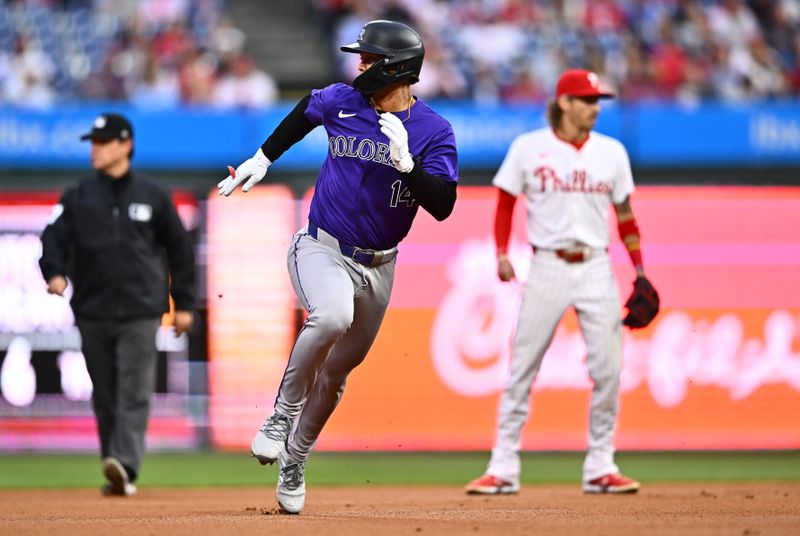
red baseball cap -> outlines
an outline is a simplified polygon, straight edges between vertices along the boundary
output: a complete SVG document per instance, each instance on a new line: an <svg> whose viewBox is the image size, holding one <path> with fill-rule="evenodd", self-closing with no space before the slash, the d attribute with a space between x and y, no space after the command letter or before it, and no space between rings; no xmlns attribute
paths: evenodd
<svg viewBox="0 0 800 536"><path fill-rule="evenodd" d="M594 72L583 69L571 69L564 72L559 79L556 88L556 98L565 95L579 97L583 97L596 96L602 98L614 98L613 93L602 91L600 87L600 79Z"/></svg>

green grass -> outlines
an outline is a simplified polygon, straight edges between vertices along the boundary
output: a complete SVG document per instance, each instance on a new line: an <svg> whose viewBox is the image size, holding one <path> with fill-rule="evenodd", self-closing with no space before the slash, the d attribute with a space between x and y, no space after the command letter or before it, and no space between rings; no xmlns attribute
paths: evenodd
<svg viewBox="0 0 800 536"><path fill-rule="evenodd" d="M479 452L457 453L333 453L319 452L310 458L307 470L308 479L316 485L407 484L449 484L460 485L482 473L488 460L488 453ZM800 451L771 452L700 452L680 453L628 452L618 453L617 460L623 471L645 482L677 482L800 481ZM275 485L276 467L262 467L247 453L194 452L149 454L145 459L140 480L141 485L175 487ZM102 481L99 458L94 455L58 455L15 454L0 456L0 488L69 487L97 487ZM523 483L573 483L579 480L583 453L548 453L527 453L523 455Z"/></svg>

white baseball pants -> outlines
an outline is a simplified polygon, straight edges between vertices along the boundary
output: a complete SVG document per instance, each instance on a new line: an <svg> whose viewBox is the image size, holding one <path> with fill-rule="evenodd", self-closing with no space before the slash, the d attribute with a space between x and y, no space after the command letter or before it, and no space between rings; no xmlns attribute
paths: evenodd
<svg viewBox="0 0 800 536"><path fill-rule="evenodd" d="M594 383L591 397L587 455L583 467L583 481L619 471L614 462L613 438L617 413L622 349L620 304L616 282L607 253L599 252L585 262L571 264L557 257L554 251L536 250L524 290L512 351L510 378L499 404L497 434L487 473L518 483L521 471L519 454L521 431L528 417L531 388L560 319L571 305L575 308L587 351L586 360L589 374Z"/></svg>

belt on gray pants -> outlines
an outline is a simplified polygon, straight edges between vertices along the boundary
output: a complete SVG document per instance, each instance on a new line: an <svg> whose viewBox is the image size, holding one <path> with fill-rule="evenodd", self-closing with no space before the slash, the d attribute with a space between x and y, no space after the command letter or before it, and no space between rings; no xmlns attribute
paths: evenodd
<svg viewBox="0 0 800 536"><path fill-rule="evenodd" d="M318 241L334 249L338 249L343 255L367 267L373 267L390 261L396 257L398 251L397 247L386 250L378 250L366 249L351 245L345 244L341 242L329 233L322 229L309 220L307 229L309 235Z"/></svg>

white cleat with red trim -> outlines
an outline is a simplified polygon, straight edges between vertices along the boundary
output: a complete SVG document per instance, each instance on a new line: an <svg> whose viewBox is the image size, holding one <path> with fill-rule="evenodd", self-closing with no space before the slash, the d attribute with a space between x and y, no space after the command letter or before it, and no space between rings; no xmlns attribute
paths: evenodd
<svg viewBox="0 0 800 536"><path fill-rule="evenodd" d="M487 474L473 480L466 485L465 490L467 494L497 495L500 494L515 494L519 492L519 484L491 475Z"/></svg>
<svg viewBox="0 0 800 536"><path fill-rule="evenodd" d="M584 493L604 493L617 494L636 493L640 488L640 483L619 473L614 474L608 474L583 483L583 489Z"/></svg>

